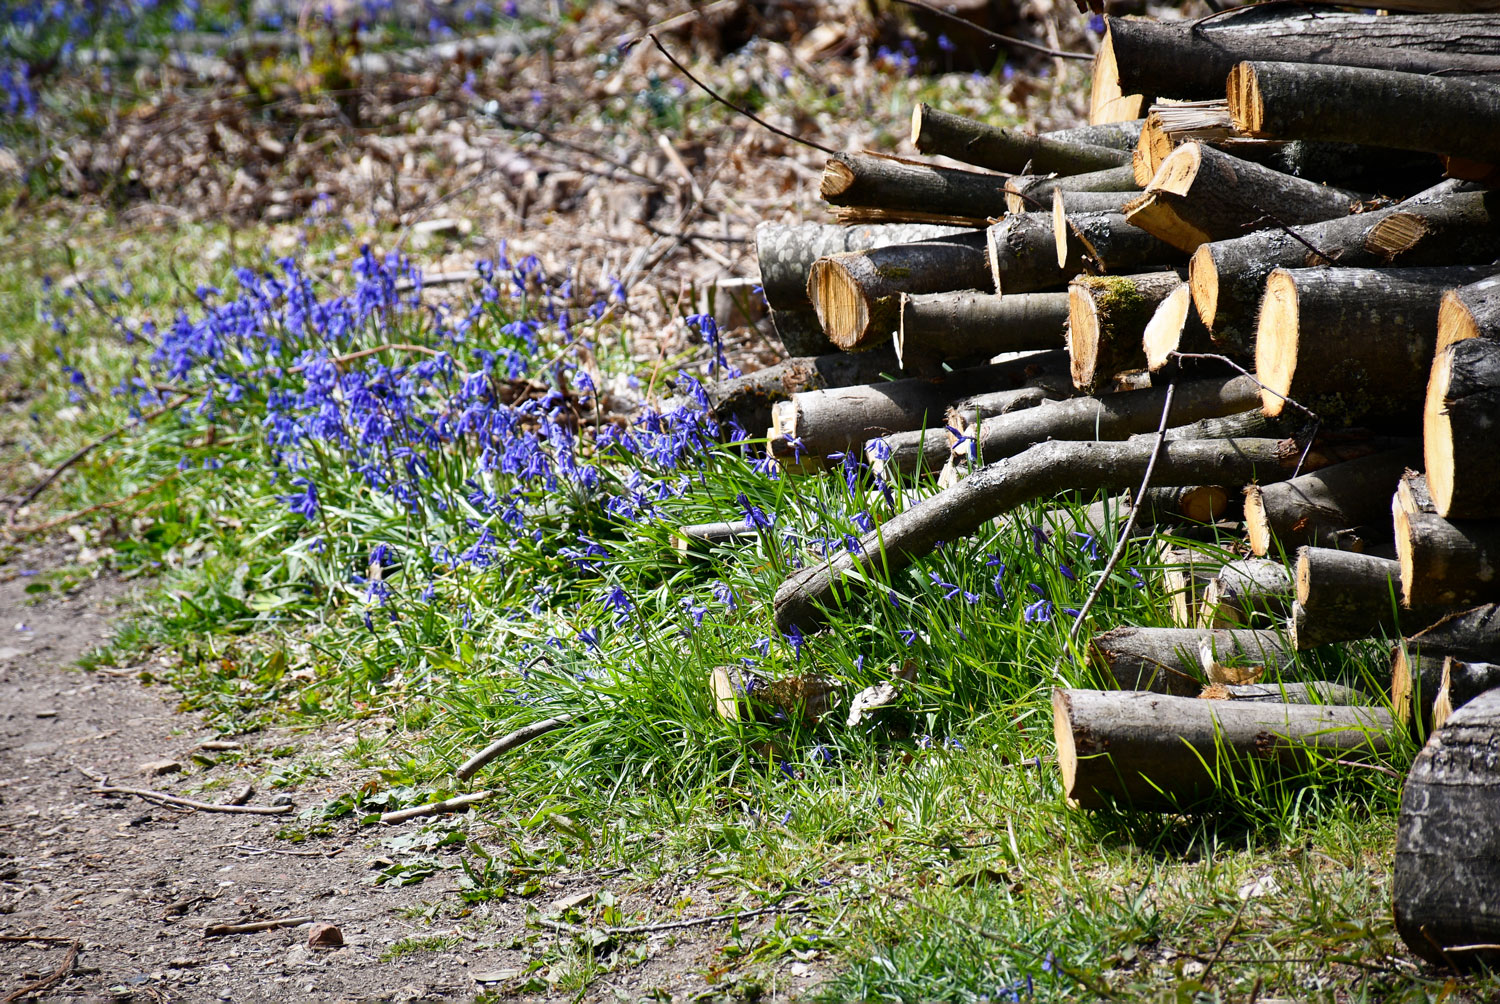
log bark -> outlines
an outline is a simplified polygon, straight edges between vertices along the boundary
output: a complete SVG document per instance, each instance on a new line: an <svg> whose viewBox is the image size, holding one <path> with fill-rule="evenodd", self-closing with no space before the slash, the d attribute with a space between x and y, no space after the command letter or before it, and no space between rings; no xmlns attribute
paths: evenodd
<svg viewBox="0 0 1500 1004"><path fill-rule="evenodd" d="M1092 272L1102 273L1136 270L1145 265L1179 263L1183 257L1178 250L1138 227L1131 225L1117 207L1108 212L1082 213L1068 210L1066 194L1054 191L1053 214L1053 235L1058 265L1066 269L1070 262L1080 262Z"/></svg>
<svg viewBox="0 0 1500 1004"><path fill-rule="evenodd" d="M1284 623L1294 598L1293 576L1281 562L1258 558L1235 560L1225 565L1206 588L1198 625L1203 628L1263 628Z"/></svg>
<svg viewBox="0 0 1500 1004"><path fill-rule="evenodd" d="M1500 724L1500 691L1491 690L1455 712L1444 727L1430 738L1414 763L1404 786L1398 818L1392 892L1395 925L1403 940L1416 955L1436 965L1463 969L1500 966L1500 850L1500 767L1494 753Z"/></svg>
<svg viewBox="0 0 1500 1004"><path fill-rule="evenodd" d="M863 449L875 475L889 478L898 472L905 475L934 474L940 471L949 460L951 449L950 435L944 425L959 428L974 424L985 418L1035 407L1053 396L1052 392L1040 385L978 395L958 401L946 408L943 425L886 435L869 441Z"/></svg>
<svg viewBox="0 0 1500 1004"><path fill-rule="evenodd" d="M1215 348L1208 331L1193 308L1189 283L1179 284L1161 300L1144 330L1142 337L1142 351L1148 369L1154 374L1173 364L1177 352L1196 353L1212 352Z"/></svg>
<svg viewBox="0 0 1500 1004"><path fill-rule="evenodd" d="M1491 660L1500 649L1500 606L1489 604L1447 615L1393 648L1391 663L1391 701L1400 721L1421 728L1430 727L1434 702L1441 689L1443 665L1447 658L1479 662Z"/></svg>
<svg viewBox="0 0 1500 1004"><path fill-rule="evenodd" d="M1444 268L1364 269L1350 268L1274 269L1267 279L1257 331L1255 372L1264 385L1263 404L1268 414L1281 414L1288 396L1320 415L1325 423L1411 419L1421 414L1424 387L1412 375L1429 370L1435 347L1438 310L1444 291L1478 280L1487 270L1481 266Z"/></svg>
<svg viewBox="0 0 1500 1004"><path fill-rule="evenodd" d="M1163 162L1142 196L1126 208L1127 220L1187 253L1193 253L1201 244L1243 235L1248 231L1260 229L1272 218L1284 224L1312 223L1348 215L1359 196L1265 168L1200 143L1186 143L1176 148Z"/></svg>
<svg viewBox="0 0 1500 1004"><path fill-rule="evenodd" d="M1167 389L1156 388L1149 390L1045 402L1023 412L981 420L972 443L966 444L965 459L990 463L1019 454L1033 445L1051 440L1086 440L1117 441L1158 428L1160 424ZM1171 419L1180 423L1241 412L1257 392L1253 381L1244 376L1226 379L1198 380L1179 384L1174 394ZM1219 483L1210 479L1193 484Z"/></svg>
<svg viewBox="0 0 1500 1004"><path fill-rule="evenodd" d="M1165 526L1186 522L1207 524L1233 518L1234 499L1228 487L1214 485L1149 488L1140 498L1141 519L1148 520L1148 525ZM1131 491L1127 496L1133 499L1136 493Z"/></svg>
<svg viewBox="0 0 1500 1004"><path fill-rule="evenodd" d="M1329 548L1304 546L1298 549L1296 571L1296 599L1288 629L1293 646L1300 651L1323 645L1382 635L1392 637L1426 628L1452 610L1444 606L1401 609L1399 563L1392 559Z"/></svg>
<svg viewBox="0 0 1500 1004"><path fill-rule="evenodd" d="M894 345L898 360L943 361L980 355L989 357L1008 352L1049 349L1062 346L1068 315L1068 294L1043 292L1002 296L992 293L963 291L931 294L905 294L901 298Z"/></svg>
<svg viewBox="0 0 1500 1004"><path fill-rule="evenodd" d="M1086 393L1095 393L1119 373L1146 368L1143 335L1159 304L1182 283L1182 275L1175 271L1161 271L1141 275L1121 276L1082 276L1069 283L1069 351L1074 385Z"/></svg>
<svg viewBox="0 0 1500 1004"><path fill-rule="evenodd" d="M1224 98L1226 78L1237 64L1251 59L1369 68L1390 73L1500 74L1500 16L1380 16L1376 14L1249 7L1202 22L1109 17L1101 49L1108 48L1118 75L1114 86L1122 91L1180 99Z"/></svg>
<svg viewBox="0 0 1500 1004"><path fill-rule="evenodd" d="M1228 75L1227 89L1230 111L1237 129L1247 135L1283 139L1319 139L1421 151L1492 163L1500 160L1500 84L1490 79L1469 79L1342 65L1249 61L1237 64Z"/></svg>
<svg viewBox="0 0 1500 1004"><path fill-rule="evenodd" d="M1216 659L1235 660L1279 667L1288 663L1291 658L1274 633L1262 631L1206 630L1195 628L1152 628L1124 627L1098 634L1090 642L1088 659L1101 679L1112 683L1116 689L1193 697L1198 695L1208 682L1204 672L1203 651L1206 645Z"/></svg>
<svg viewBox="0 0 1500 1004"><path fill-rule="evenodd" d="M1135 148L1143 122L1142 118L1085 125L1047 132L1043 134L1049 138L1096 146L1102 146L1129 152Z"/></svg>
<svg viewBox="0 0 1500 1004"><path fill-rule="evenodd" d="M1437 512L1444 517L1493 519L1500 516L1500 423L1500 342L1485 337L1458 340L1437 352L1430 374L1423 418L1423 437L1427 482Z"/></svg>
<svg viewBox="0 0 1500 1004"><path fill-rule="evenodd" d="M963 232L965 228L931 224L868 224L850 227L815 223L797 224L761 223L756 227L755 238L758 267L765 300L776 315L792 311L811 311L812 305L807 294L808 275L815 260L837 253L859 251L949 236ZM814 355L833 350L818 328L818 336L824 347L809 347L795 337L802 332L799 326L790 342L778 319L777 329L792 356Z"/></svg>
<svg viewBox="0 0 1500 1004"><path fill-rule="evenodd" d="M722 423L737 422L745 429L759 431L770 426L772 407L776 402L787 400L795 393L875 382L888 375L900 372L900 365L893 352L887 350L856 354L834 353L812 357L797 357L739 377L711 384L706 389L716 418Z"/></svg>
<svg viewBox="0 0 1500 1004"><path fill-rule="evenodd" d="M1161 556L1163 584L1172 613L1173 623L1180 628L1191 628L1199 623L1198 612L1204 590L1223 564L1222 559L1194 549L1174 548L1163 552Z"/></svg>
<svg viewBox="0 0 1500 1004"><path fill-rule="evenodd" d="M886 342L898 327L902 293L933 293L969 289L989 289L991 280L985 255L986 233L980 229L940 238L859 252L838 253L818 260L810 268L807 294L831 343L846 351L861 351Z"/></svg>
<svg viewBox="0 0 1500 1004"><path fill-rule="evenodd" d="M1253 553L1262 556L1273 553L1278 545L1285 553L1302 544L1362 552L1368 545L1393 539L1388 499L1407 467L1418 461L1414 448L1397 448L1335 465L1275 485L1251 486L1246 489L1245 516L1247 535Z"/></svg>
<svg viewBox="0 0 1500 1004"><path fill-rule="evenodd" d="M1071 804L1090 810L1124 804L1137 809L1168 811L1187 810L1207 804L1246 785L1286 782L1319 762L1379 757L1387 748L1390 718L1382 709L1331 705L1272 704L1175 697L1146 693L1056 689L1053 693L1054 729L1065 795Z"/></svg>
<svg viewBox="0 0 1500 1004"><path fill-rule="evenodd" d="M1140 195L1139 188L1130 191L1108 192L1088 192L1054 189L1052 195L1052 203L1055 213L1060 202L1064 213L1108 213L1121 214L1125 205Z"/></svg>
<svg viewBox="0 0 1500 1004"><path fill-rule="evenodd" d="M804 308L779 309L772 307L768 308L767 313L775 333L788 355L795 357L828 354L838 350L825 335L815 312L810 303Z"/></svg>
<svg viewBox="0 0 1500 1004"><path fill-rule="evenodd" d="M1036 212L1012 214L988 228L986 255L995 292L1003 296L1063 288L1075 275L1083 271L1082 253L1071 256L1060 266L1056 259L1056 246L1051 213Z"/></svg>
<svg viewBox="0 0 1500 1004"><path fill-rule="evenodd" d="M987 466L918 506L893 517L877 532L863 536L856 552L842 551L794 572L778 589L774 602L776 621L783 630L795 625L808 630L824 621L823 606L841 601L877 578L898 573L933 548L938 540L953 540L973 532L992 518L1030 500L1069 490L1123 490L1137 486L1153 453L1153 443L1052 442L1039 444L1019 455ZM1238 440L1216 441L1172 441L1163 445L1152 476L1155 484L1223 484L1284 478L1295 461L1295 447L1274 440Z"/></svg>
<svg viewBox="0 0 1500 1004"><path fill-rule="evenodd" d="M820 194L834 209L835 215L845 222L894 222L984 225L990 217L1005 213L1004 176L939 167L893 158L862 154L837 154L826 163L820 186Z"/></svg>
<svg viewBox="0 0 1500 1004"><path fill-rule="evenodd" d="M1129 162L1131 155L1118 149L1055 138L1015 129L1006 129L938 110L920 102L912 111L911 140L916 149L927 155L941 155L982 168L1012 174L1023 172L1077 174L1116 167Z"/></svg>
<svg viewBox="0 0 1500 1004"><path fill-rule="evenodd" d="M1352 687L1324 681L1313 681L1305 683L1241 684L1212 684L1197 696L1205 700L1245 701L1267 703L1323 705L1361 705L1367 703L1364 694Z"/></svg>
<svg viewBox="0 0 1500 1004"><path fill-rule="evenodd" d="M1139 191L1129 162L1121 166L1103 170L1071 175L1038 174L1013 176L1005 183L1006 207L1010 213L1040 212L1051 207L1054 191L1108 193Z"/></svg>
<svg viewBox="0 0 1500 1004"><path fill-rule="evenodd" d="M797 394L773 407L772 425L787 440L800 440L806 453L820 457L852 448L861 449L870 438L939 424L946 407L961 398L1014 386L1024 369L1010 363L953 372L940 379L907 379Z"/></svg>
<svg viewBox="0 0 1500 1004"><path fill-rule="evenodd" d="M1266 229L1246 236L1202 245L1194 255L1189 270L1196 310L1221 348L1250 357L1253 353L1255 327L1265 281L1273 267L1299 268L1332 263L1347 267L1412 267L1476 264L1500 258L1500 193L1465 191L1466 183L1446 182L1419 194L1394 207L1305 226Z"/></svg>
<svg viewBox="0 0 1500 1004"><path fill-rule="evenodd" d="M674 532L674 548L681 552L710 549L715 546L730 544L743 540L755 538L758 534L757 527L745 520L706 523L680 526Z"/></svg>
<svg viewBox="0 0 1500 1004"><path fill-rule="evenodd" d="M1397 557L1400 564L1403 603L1409 607L1430 604L1457 606L1500 600L1500 521L1449 521L1433 513L1412 513L1398 510L1395 517Z"/></svg>

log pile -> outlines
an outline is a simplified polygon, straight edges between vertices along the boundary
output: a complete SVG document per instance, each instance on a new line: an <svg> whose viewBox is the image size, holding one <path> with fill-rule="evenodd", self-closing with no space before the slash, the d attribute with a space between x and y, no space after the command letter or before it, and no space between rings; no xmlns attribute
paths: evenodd
<svg viewBox="0 0 1500 1004"><path fill-rule="evenodd" d="M779 627L808 631L880 580L1019 504L1066 492L1137 492L1154 461L1137 528L1190 517L1243 533L1202 551L1167 554L1163 568L1178 626L1100 629L1084 647L1092 690L1059 689L1053 698L1059 767L1073 803L1183 810L1243 784L1278 783L1387 751L1392 728L1434 729L1443 749L1482 749L1500 726L1500 636L1500 194L1485 186L1500 178L1500 13L1369 14L1264 4L1189 24L1111 16L1095 63L1090 126L1048 134L998 128L923 106L912 113L912 145L969 169L873 155L834 156L821 187L842 227L763 225L758 246L767 294L789 350L805 343L879 356L885 381L844 364L851 387L787 388L768 425L773 454L789 458L860 449L883 478L938 478L939 491L858 542L795 571L774 598ZM1391 691L1384 695L1317 678L1306 652L1382 638L1390 651ZM1500 820L1496 807L1442 793L1451 762L1425 753L1407 791L1412 820ZM1415 883L1403 933L1450 952L1458 934L1432 927L1452 905L1429 880ZM1490 951L1500 939L1500 912L1464 922L1462 936ZM1413 832L1404 861L1450 852L1440 837ZM1500 791L1474 752L1462 782Z"/></svg>

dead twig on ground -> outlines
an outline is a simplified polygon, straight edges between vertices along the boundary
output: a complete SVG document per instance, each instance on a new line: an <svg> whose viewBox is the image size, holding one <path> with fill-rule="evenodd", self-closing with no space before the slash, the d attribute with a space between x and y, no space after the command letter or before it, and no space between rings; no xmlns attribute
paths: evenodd
<svg viewBox="0 0 1500 1004"><path fill-rule="evenodd" d="M124 497L92 505L38 524L26 526L13 526L9 528L12 533L23 536L40 533L71 522L93 513L110 509L123 505L140 497L151 493L177 478L180 472L173 472L171 475Z"/></svg>
<svg viewBox="0 0 1500 1004"><path fill-rule="evenodd" d="M345 848L339 847L324 851L320 850L316 851L312 850L302 851L273 848L266 848L234 843L221 843L213 846L217 849L232 849L243 853L256 855L275 854L275 855L332 858L342 853Z"/></svg>
<svg viewBox="0 0 1500 1004"><path fill-rule="evenodd" d="M497 792L493 790L486 790L474 793L467 794L381 814L380 821L385 824L395 824L422 817L466 810L473 805L493 797Z"/></svg>
<svg viewBox="0 0 1500 1004"><path fill-rule="evenodd" d="M211 924L206 926L203 933L204 937L214 937L271 930L284 927L294 927L313 922L314 918L310 916L294 916L263 921L234 924Z"/></svg>
<svg viewBox="0 0 1500 1004"><path fill-rule="evenodd" d="M458 779L467 780L497 757L541 735L564 727L577 719L578 715L568 714L540 721L516 730L502 737L461 765L455 773Z"/></svg>
<svg viewBox="0 0 1500 1004"><path fill-rule="evenodd" d="M76 940L72 940L64 959L52 973L41 979L18 988L0 999L0 1004L10 1004L25 997L48 989L63 979L73 968L82 944Z"/></svg>
<svg viewBox="0 0 1500 1004"><path fill-rule="evenodd" d="M594 930L612 937L651 933L721 923L739 921L770 914L789 915L810 913L813 907L806 904L796 904L788 906L774 906L736 912L728 912L701 918L622 927L589 928L579 925L543 918L536 920L537 925L544 928L570 934L581 934Z"/></svg>
<svg viewBox="0 0 1500 1004"><path fill-rule="evenodd" d="M293 811L293 805L264 806L256 805L233 805L204 802L150 789L110 785L107 776L89 770L75 764L75 768L85 776L96 782L97 787L92 792L98 794L127 794L168 805L208 812L266 815L279 815Z"/></svg>

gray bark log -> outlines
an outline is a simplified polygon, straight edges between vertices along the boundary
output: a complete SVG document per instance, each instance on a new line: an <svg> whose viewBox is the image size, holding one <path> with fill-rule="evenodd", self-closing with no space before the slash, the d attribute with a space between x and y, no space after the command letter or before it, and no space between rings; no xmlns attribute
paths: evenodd
<svg viewBox="0 0 1500 1004"><path fill-rule="evenodd" d="M1324 645L1377 636L1396 637L1428 627L1450 611L1447 607L1400 608L1399 563L1392 559L1323 547L1300 547L1297 553L1295 602L1288 631L1294 648L1300 651Z"/></svg>
<svg viewBox="0 0 1500 1004"><path fill-rule="evenodd" d="M1129 154L1117 149L1052 138L1016 129L1001 128L919 104L913 109L911 138L914 146L923 154L944 156L986 169L1012 174L1024 172L1078 174L1122 165L1129 162Z"/></svg>
<svg viewBox="0 0 1500 1004"><path fill-rule="evenodd" d="M1247 534L1253 553L1263 556L1274 553L1278 544L1285 553L1302 544L1361 551L1368 545L1393 539L1389 499L1405 470L1420 461L1414 447L1391 450L1327 467L1276 485L1250 486L1245 493Z"/></svg>

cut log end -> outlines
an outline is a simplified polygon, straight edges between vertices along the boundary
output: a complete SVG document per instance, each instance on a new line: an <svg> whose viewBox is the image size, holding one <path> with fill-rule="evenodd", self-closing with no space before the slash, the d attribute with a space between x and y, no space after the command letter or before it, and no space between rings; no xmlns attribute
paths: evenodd
<svg viewBox="0 0 1500 1004"><path fill-rule="evenodd" d="M920 140L922 134L923 118L927 107L925 104L919 103L912 108L910 140L913 146L922 151Z"/></svg>
<svg viewBox="0 0 1500 1004"><path fill-rule="evenodd" d="M1428 224L1423 217L1415 213L1400 212L1389 215L1378 221L1365 236L1363 244L1365 250L1389 260L1415 247L1429 232ZM1322 264L1319 260L1309 264Z"/></svg>
<svg viewBox="0 0 1500 1004"><path fill-rule="evenodd" d="M1456 342L1476 337L1480 335L1479 327L1471 311L1456 291L1450 291L1444 294L1440 305L1438 319L1438 333L1436 349L1439 354L1448 346Z"/></svg>
<svg viewBox="0 0 1500 1004"><path fill-rule="evenodd" d="M1430 373L1422 424L1427 488L1439 514L1449 512L1453 499L1455 475L1453 429L1445 404L1452 375L1453 353L1440 350L1436 355Z"/></svg>
<svg viewBox="0 0 1500 1004"><path fill-rule="evenodd" d="M1265 508L1263 495L1259 486L1252 485L1245 489L1244 507L1247 536L1253 554L1262 557L1269 553L1272 545L1272 537Z"/></svg>
<svg viewBox="0 0 1500 1004"><path fill-rule="evenodd" d="M1143 334L1143 345L1148 367L1153 372L1159 371L1171 361L1172 354L1179 350L1192 307L1190 286L1185 283L1173 290L1158 306Z"/></svg>
<svg viewBox="0 0 1500 1004"><path fill-rule="evenodd" d="M1071 375L1075 387L1090 387L1095 386L1101 324L1096 301L1082 285L1071 285L1069 291L1069 350Z"/></svg>
<svg viewBox="0 0 1500 1004"><path fill-rule="evenodd" d="M1128 222L1150 233L1159 239L1186 253L1193 252L1199 247L1213 239L1211 235L1183 218L1172 204L1173 197L1170 193L1149 191L1124 207L1124 214Z"/></svg>
<svg viewBox="0 0 1500 1004"><path fill-rule="evenodd" d="M870 307L858 284L836 260L826 258L817 260L810 270L808 292L823 328L830 340L841 349L850 350L859 344L861 335L870 325Z"/></svg>
<svg viewBox="0 0 1500 1004"><path fill-rule="evenodd" d="M1071 703L1067 691L1057 687L1053 692L1051 701L1054 719L1054 734L1056 749L1056 758L1061 775L1063 791L1067 793L1069 804L1076 806L1076 802L1071 795L1075 788L1078 760L1072 725Z"/></svg>
<svg viewBox="0 0 1500 1004"><path fill-rule="evenodd" d="M1120 87L1119 74L1110 30L1107 26L1100 48L1094 57L1089 119L1091 125L1133 121L1140 118L1145 103L1145 96L1137 94L1125 95Z"/></svg>
<svg viewBox="0 0 1500 1004"><path fill-rule="evenodd" d="M820 186L820 195L826 199L836 197L849 189L855 181L855 175L853 171L848 165L837 159L831 159L826 163Z"/></svg>
<svg viewBox="0 0 1500 1004"><path fill-rule="evenodd" d="M1217 314L1219 294L1219 275L1210 248L1204 244L1194 252L1190 261L1189 272L1189 284L1194 305L1203 324L1212 331Z"/></svg>
<svg viewBox="0 0 1500 1004"><path fill-rule="evenodd" d="M1408 607L1412 605L1415 584L1413 542L1410 515L1404 508L1398 505L1393 514L1394 529L1403 605Z"/></svg>
<svg viewBox="0 0 1500 1004"><path fill-rule="evenodd" d="M1264 100L1252 66L1248 63L1239 63L1230 71L1226 86L1226 91L1231 119L1237 132L1252 137L1262 136L1264 132L1265 113Z"/></svg>
<svg viewBox="0 0 1500 1004"><path fill-rule="evenodd" d="M1453 711L1452 694L1452 680L1453 670L1455 659L1451 656L1444 656L1440 686L1432 707L1432 726L1433 730L1441 729L1447 722Z"/></svg>
<svg viewBox="0 0 1500 1004"><path fill-rule="evenodd" d="M1413 685L1411 667L1408 654L1404 645L1400 645L1393 650L1390 692L1392 707L1397 721L1404 726L1410 724L1413 714Z"/></svg>
<svg viewBox="0 0 1500 1004"><path fill-rule="evenodd" d="M1271 417L1279 416L1286 404L1286 396L1290 391L1296 366L1299 337L1297 291L1294 278L1284 269L1275 269L1268 277L1260 310L1256 340L1256 376L1263 386L1261 394L1264 414Z"/></svg>
<svg viewBox="0 0 1500 1004"><path fill-rule="evenodd" d="M1147 192L1164 192L1186 198L1191 191L1202 165L1202 152L1200 144L1190 141L1175 149L1163 160L1147 186Z"/></svg>
<svg viewBox="0 0 1500 1004"><path fill-rule="evenodd" d="M1056 251L1056 258L1059 268L1066 268L1068 260L1068 242L1069 230L1066 211L1064 203L1064 194L1062 189L1058 188L1053 190L1053 232Z"/></svg>

